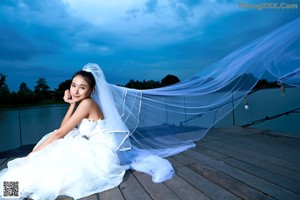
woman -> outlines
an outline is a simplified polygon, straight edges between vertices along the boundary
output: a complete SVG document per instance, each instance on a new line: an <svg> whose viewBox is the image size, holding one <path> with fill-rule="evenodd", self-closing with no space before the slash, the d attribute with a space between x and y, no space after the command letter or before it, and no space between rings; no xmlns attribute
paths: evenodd
<svg viewBox="0 0 300 200"><path fill-rule="evenodd" d="M64 96L65 102L70 103L69 108L65 115L59 128L43 137L28 156L22 158L18 158L8 163L8 168L0 171L0 182L5 181L18 181L20 186L20 199L28 197L35 200L53 200L60 195L66 195L77 199L115 187L121 183L126 170L132 168L142 171L152 173L156 171L160 173L159 183L173 175L173 169L167 160L154 156L143 157L145 156L135 149L132 149L129 139L129 131L120 116L116 108L111 92L103 74L99 66L95 64L88 64L80 71L73 76L70 90L66 90ZM163 171L151 169L157 166L158 161L167 164L168 172L164 173L166 168L162 167ZM154 167L149 166L145 169L145 160ZM122 155L122 164L120 161L119 155ZM161 174L167 175L161 179ZM3 190L1 183L1 191Z"/></svg>
<svg viewBox="0 0 300 200"><path fill-rule="evenodd" d="M83 71L79 71L73 76L71 85L70 90L66 90L63 98L65 102L69 103L70 106L63 120L59 129L54 131L49 137L35 148L32 153L37 152L44 148L49 144L58 139L63 138L78 124L84 119L86 119L89 121L97 121L103 119L103 114L99 107L91 98L92 93L94 90L95 84L95 80L93 76L90 72ZM78 106L76 110L75 109L76 103Z"/></svg>

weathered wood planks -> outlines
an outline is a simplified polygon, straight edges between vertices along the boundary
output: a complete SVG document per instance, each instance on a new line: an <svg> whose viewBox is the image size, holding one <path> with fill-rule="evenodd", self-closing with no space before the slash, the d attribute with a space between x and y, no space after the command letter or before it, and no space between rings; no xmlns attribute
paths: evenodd
<svg viewBox="0 0 300 200"><path fill-rule="evenodd" d="M174 156L168 158L175 168L176 174L173 178L162 183L153 183L150 176L146 174L130 170L126 172L123 181L118 187L80 199L83 200L106 200L110 199L117 200L128 200L153 199L158 200L163 199L204 200L209 199L213 200L224 199L296 199L300 199L300 139L278 136L258 129L235 127L227 128L213 129L201 140L195 143L198 145L194 148ZM0 169L4 168L10 159L0 159ZM68 197L60 197L56 200L72 200Z"/></svg>

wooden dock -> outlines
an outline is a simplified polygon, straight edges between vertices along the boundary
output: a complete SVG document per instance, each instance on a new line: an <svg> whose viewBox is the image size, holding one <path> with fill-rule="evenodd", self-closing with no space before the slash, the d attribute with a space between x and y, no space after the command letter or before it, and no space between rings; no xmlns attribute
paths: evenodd
<svg viewBox="0 0 300 200"><path fill-rule="evenodd" d="M225 199L235 200L236 199L267 199L300 200L300 138L283 137L272 133L250 128L231 127L231 128L212 129L203 139L197 142L197 146L194 148L174 156L168 158L172 163L176 171L176 175L170 180L163 183L152 183L151 177L145 174L134 171L128 171L125 176L122 183L117 187L107 191L84 198L82 200L149 200L153 199L162 200L174 200L178 199L189 200L195 200L210 199L214 200ZM0 169L6 166L7 159L0 159ZM65 197L60 197L56 200L70 200L73 198Z"/></svg>

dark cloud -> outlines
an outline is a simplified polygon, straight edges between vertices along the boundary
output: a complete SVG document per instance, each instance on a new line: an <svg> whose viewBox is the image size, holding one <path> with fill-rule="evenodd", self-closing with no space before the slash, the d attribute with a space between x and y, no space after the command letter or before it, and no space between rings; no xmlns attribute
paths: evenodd
<svg viewBox="0 0 300 200"><path fill-rule="evenodd" d="M151 13L155 12L156 9L158 4L157 5L157 0L148 0L145 4L145 12L147 13Z"/></svg>
<svg viewBox="0 0 300 200"><path fill-rule="evenodd" d="M152 79L159 80L169 73L174 74L183 79L196 73L202 68L217 61L236 49L289 21L299 16L298 10L265 11L249 10L239 10L237 3L226 1L216 1L210 2L202 0L170 0L166 1L148 0L142 5L138 4L129 8L121 17L107 16L112 21L107 20L102 24L97 24L93 17L84 18L80 16L72 9L71 5L66 4L61 0L45 0L41 1L25 0L2 0L0 6L0 72L8 76L8 85L13 90L17 90L21 81L25 81L31 88L39 77L44 77L53 89L60 83L69 78L76 71L88 62L96 62L102 67L107 76L107 80L113 83L124 84L131 79Z"/></svg>
<svg viewBox="0 0 300 200"><path fill-rule="evenodd" d="M73 44L76 33L74 31L82 26L81 20L78 20L69 14L66 6L60 0L48 1L28 1L5 1L5 4L0 6L1 23L0 28L1 33L0 40L0 48L4 50L1 56L1 59L22 59L27 60L37 56L59 53L62 49L70 48Z"/></svg>

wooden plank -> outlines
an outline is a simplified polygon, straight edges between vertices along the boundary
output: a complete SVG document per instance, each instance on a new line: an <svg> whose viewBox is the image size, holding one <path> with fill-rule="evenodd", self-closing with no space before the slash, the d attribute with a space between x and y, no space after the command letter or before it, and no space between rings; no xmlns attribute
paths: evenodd
<svg viewBox="0 0 300 200"><path fill-rule="evenodd" d="M208 197L212 199L241 199L236 196L218 185L200 175L191 169L186 166L182 167L181 167L176 170L177 175L179 176L192 185Z"/></svg>
<svg viewBox="0 0 300 200"><path fill-rule="evenodd" d="M7 163L10 161L16 159L14 158L11 158L7 159L2 163L0 167L0 171L4 169L5 168L7 168Z"/></svg>
<svg viewBox="0 0 300 200"><path fill-rule="evenodd" d="M212 150L204 147L204 146L200 144L201 145L196 146L197 151L201 152L203 154L207 155L209 157L213 158L217 160L220 160L228 157L228 155L223 154Z"/></svg>
<svg viewBox="0 0 300 200"><path fill-rule="evenodd" d="M293 180L300 181L300 173L295 171L278 165L274 165L274 164L262 159L258 159L250 155L246 155L242 149L239 151L229 145L223 144L223 146L220 142L220 144L204 143L206 144L201 144L205 147L224 154L255 166L263 168L268 170L272 172L281 174L284 176Z"/></svg>
<svg viewBox="0 0 300 200"><path fill-rule="evenodd" d="M172 157L182 164L181 167L178 167L175 169L177 174L183 175L184 174L180 174L182 169L185 169L184 172L187 170L185 168L180 168L183 166L185 166L196 162L198 161L194 159L182 153L174 156ZM209 184L209 182L201 177L202 176L198 177L198 183L197 180L194 180L194 184L196 182L198 186L200 183L199 189L198 187L199 191L200 192L205 195L205 193L208 195L207 191L215 192L215 191L210 189L213 188L208 186L213 185L214 188L214 184ZM216 195L210 196L210 198L217 198L217 195L219 195L225 198L226 197L228 196L227 192L225 190L225 194L223 194L224 192L223 190L219 188L220 192ZM185 174L186 178L186 180L190 183L189 181L193 181L193 178L189 177L189 175ZM202 190L206 187L208 187L208 189L202 192L200 190ZM195 186L192 182L193 187L195 187ZM191 171L194 175L195 175L193 171ZM206 198L207 196L206 196L202 198ZM228 195L231 197L231 194Z"/></svg>
<svg viewBox="0 0 300 200"><path fill-rule="evenodd" d="M250 200L253 199L272 199L267 195L265 194L258 190L257 190L238 180L213 168L202 165L198 163L194 164L190 164L190 168L197 172L199 174L217 184L223 188L229 191L242 199Z"/></svg>
<svg viewBox="0 0 300 200"><path fill-rule="evenodd" d="M300 183L299 181L295 181L284 177L279 174L270 172L270 171L257 167L241 161L237 160L233 158L226 158L221 160L234 167L242 170L252 174L256 176L264 179L268 181L276 184L282 187L292 191L296 193L300 194Z"/></svg>
<svg viewBox="0 0 300 200"><path fill-rule="evenodd" d="M213 182L205 178L186 166L181 167L176 169L176 174L187 182L194 186L197 189L202 193L211 199L216 200L222 199L239 200L240 198L231 193Z"/></svg>
<svg viewBox="0 0 300 200"><path fill-rule="evenodd" d="M8 158L3 158L1 159L0 160L0 167L7 159Z"/></svg>
<svg viewBox="0 0 300 200"><path fill-rule="evenodd" d="M235 126L235 127L220 128L215 131L209 131L208 135L209 134L213 134L226 135L223 137L229 136L226 138L231 140L229 141L235 141L236 139L241 140L243 140L243 144L248 143L250 144L253 143L253 145L263 146L267 147L266 150L267 150L273 147L280 150L281 151L285 149L286 148L291 150L291 152L295 153L295 155L299 157L298 153L300 149L300 139L298 138L294 138L282 136L271 132L271 133L267 132L264 130L262 130L254 128L247 128L239 127ZM241 137L231 137L233 132L240 134Z"/></svg>
<svg viewBox="0 0 300 200"><path fill-rule="evenodd" d="M240 132L226 132L226 133L225 135L223 129L213 129L211 130L206 134L204 138L206 138L206 141L204 140L203 142L217 141L221 140L228 139L235 137L237 137L238 135L238 137L242 135ZM202 141L202 140L203 139L199 140Z"/></svg>
<svg viewBox="0 0 300 200"><path fill-rule="evenodd" d="M58 200L73 200L73 198L63 195L59 196L55 199Z"/></svg>
<svg viewBox="0 0 300 200"><path fill-rule="evenodd" d="M209 130L205 137L207 136L211 138L215 138L216 140L225 139L231 139L235 137L245 136L250 135L257 134L262 132L262 130L250 128L245 128L238 126L232 126L232 127L214 128Z"/></svg>
<svg viewBox="0 0 300 200"><path fill-rule="evenodd" d="M247 173L239 169L234 168L230 166L223 162L215 160L193 150L186 150L185 154L197 159L200 164L214 168L247 184L275 198L280 199L299 199L300 197L300 196L291 191L274 184L253 175Z"/></svg>
<svg viewBox="0 0 300 200"><path fill-rule="evenodd" d="M174 200L179 199L176 195L176 194L171 191L171 190L162 183L153 183L151 176L141 172L133 171L133 174L145 189L152 199L162 200L160 199L167 200Z"/></svg>
<svg viewBox="0 0 300 200"><path fill-rule="evenodd" d="M224 141L221 145L228 144L231 148L237 150L235 151L243 152L243 154L250 155L253 157L261 159L266 160L271 163L287 168L300 172L300 165L297 161L297 157L294 156L293 158L288 161L287 159L286 161L286 157L282 156L279 155L278 152L272 153L273 154L274 155L266 154L265 148L264 150L257 146L247 145L246 145L239 141L232 140L230 141ZM280 152L280 154L285 155L289 154L290 152L291 151L286 151L284 152ZM220 143L216 142L215 144L220 146ZM274 149L270 149L269 152L273 150ZM299 151L300 153L300 148Z"/></svg>
<svg viewBox="0 0 300 200"><path fill-rule="evenodd" d="M99 193L99 200L124 200L124 198L122 194L122 192L121 192L119 187L114 187L116 188L113 188L109 190Z"/></svg>
<svg viewBox="0 0 300 200"><path fill-rule="evenodd" d="M179 153L181 154L177 154L171 157L173 158L184 165L186 165L197 162L198 161L190 157L185 155L186 154Z"/></svg>
<svg viewBox="0 0 300 200"><path fill-rule="evenodd" d="M128 171L119 187L83 198L81 200L110 199L122 200L153 199L275 199L300 199L300 182L287 176L282 168L295 172L299 172L300 161L300 140L294 140L290 138L271 137L266 134L261 134L262 130L250 129L236 128L217 129L210 131L207 136L198 142L198 147L188 151L168 158L173 165L176 171L176 175L171 179L159 184L152 182L151 177L143 173ZM0 159L0 167L5 168L7 163L6 160ZM61 197L56 200L68 200L73 199L68 197Z"/></svg>
<svg viewBox="0 0 300 200"><path fill-rule="evenodd" d="M208 142L216 140L214 138L210 138L208 134L206 134L201 140L201 142Z"/></svg>
<svg viewBox="0 0 300 200"><path fill-rule="evenodd" d="M171 163L174 168L178 167L183 166L183 164L179 162L175 159L172 157L167 157L166 159L171 162Z"/></svg>
<svg viewBox="0 0 300 200"><path fill-rule="evenodd" d="M199 199L203 200L207 200L211 198L209 198L201 192L187 182L183 179L176 175L175 176L165 182L165 183L180 199L191 200Z"/></svg>
<svg viewBox="0 0 300 200"><path fill-rule="evenodd" d="M95 194L93 195L91 195L87 197L82 198L79 200L98 200L97 195Z"/></svg>
<svg viewBox="0 0 300 200"><path fill-rule="evenodd" d="M299 146L300 138L286 137L274 134L271 133L273 132L268 133L264 132L260 132L262 133L252 135L248 135L247 138L250 139L254 140L257 143L265 144L268 146L273 146L281 148L299 148ZM269 139L272 138L271 140Z"/></svg>
<svg viewBox="0 0 300 200"><path fill-rule="evenodd" d="M300 139L296 138L289 138L288 142L293 143L293 145L284 146L284 141L279 138L271 136L264 136L264 140L258 139L264 135L260 134L255 137L246 136L248 137L233 138L232 140L226 141L238 144L242 144L246 146L246 147L251 146L253 150L256 147L258 147L259 152L269 154L273 156L282 156L279 158L283 158L285 159L289 158L293 161L295 161L296 160L299 164L300 160L300 156L298 152L300 151ZM283 153L287 151L288 151L291 156L287 156Z"/></svg>
<svg viewBox="0 0 300 200"><path fill-rule="evenodd" d="M251 148L257 148L256 151L259 152L269 155L278 157L287 160L295 162L300 163L300 157L299 153L300 149L300 140L295 138L288 140L292 143L297 143L298 145L297 147L295 144L288 146L283 147L284 141L281 141L281 138L279 138L268 136L264 136L262 140L261 137L264 135L260 134L259 134L253 137L253 135L245 137L235 138L232 139L233 142L244 144L244 146L254 146ZM285 154L284 152L289 152L289 154Z"/></svg>
<svg viewBox="0 0 300 200"><path fill-rule="evenodd" d="M5 168L7 167L7 161L8 163L9 159L1 159L0 162L0 171Z"/></svg>
<svg viewBox="0 0 300 200"><path fill-rule="evenodd" d="M123 179L123 181L119 186L123 195L126 200L141 200L139 199L147 200L151 200L150 196L148 195L146 191L139 183L133 175L131 171L127 171Z"/></svg>

